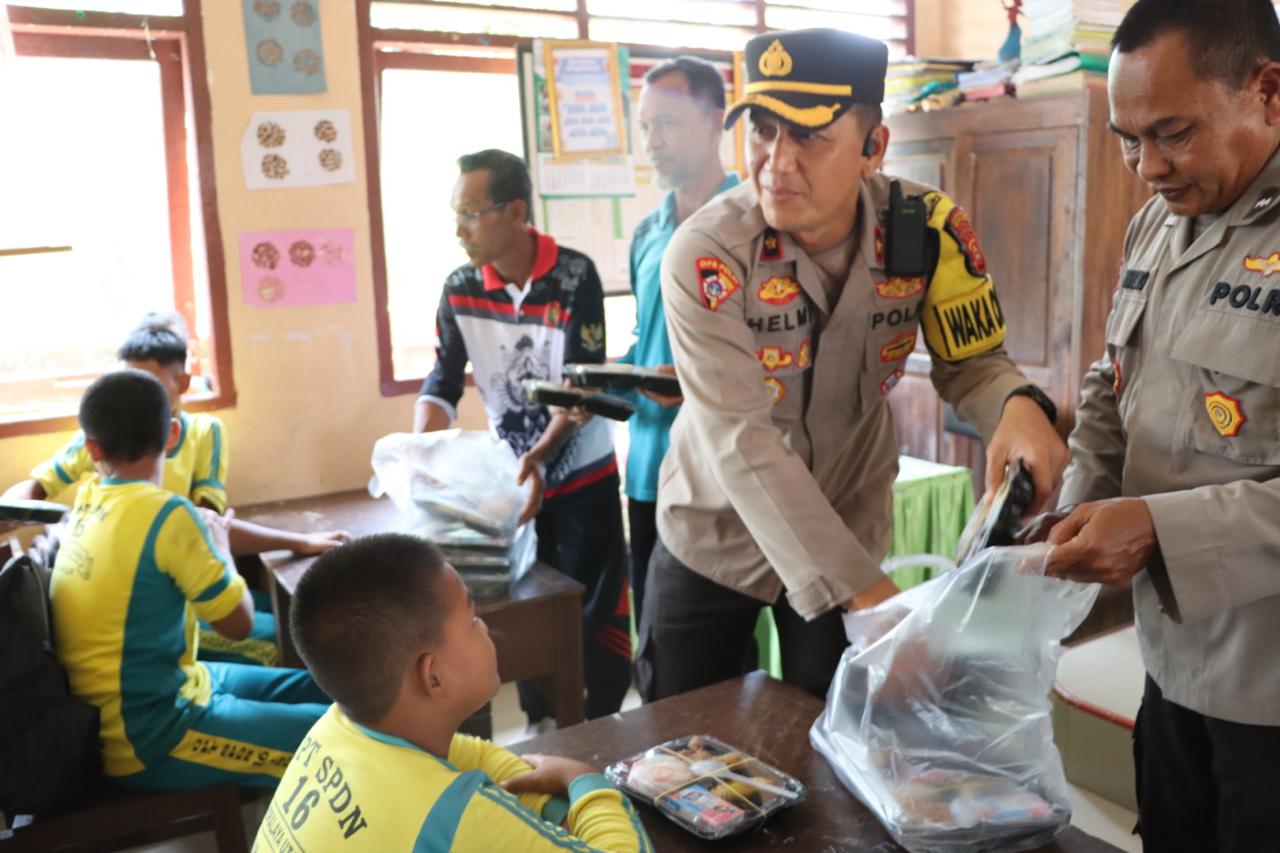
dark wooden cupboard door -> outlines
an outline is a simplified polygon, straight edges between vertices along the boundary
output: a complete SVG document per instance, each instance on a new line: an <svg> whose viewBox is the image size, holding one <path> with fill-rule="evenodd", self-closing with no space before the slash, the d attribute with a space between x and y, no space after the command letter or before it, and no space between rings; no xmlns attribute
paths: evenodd
<svg viewBox="0 0 1280 853"><path fill-rule="evenodd" d="M1001 130L997 128L953 138L907 141L891 152L885 168L888 173L941 186L969 211L995 282L1008 327L1005 348L1030 380L1047 388L1056 399L1070 395L1071 314L1076 257L1071 238L1077 232L1078 128L1070 126L1036 130ZM944 427L944 409L928 378L929 360L922 348L908 360L907 374L891 396L901 452L968 467L974 471L975 487L981 490L985 469L985 450L980 441Z"/></svg>

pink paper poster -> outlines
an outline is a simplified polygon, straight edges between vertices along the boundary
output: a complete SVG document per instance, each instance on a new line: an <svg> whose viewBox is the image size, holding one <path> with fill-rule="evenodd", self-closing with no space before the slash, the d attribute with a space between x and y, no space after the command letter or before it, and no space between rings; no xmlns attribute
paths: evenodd
<svg viewBox="0 0 1280 853"><path fill-rule="evenodd" d="M239 235L240 261L244 302L259 307L291 306L353 302L357 298L352 229L243 232Z"/></svg>

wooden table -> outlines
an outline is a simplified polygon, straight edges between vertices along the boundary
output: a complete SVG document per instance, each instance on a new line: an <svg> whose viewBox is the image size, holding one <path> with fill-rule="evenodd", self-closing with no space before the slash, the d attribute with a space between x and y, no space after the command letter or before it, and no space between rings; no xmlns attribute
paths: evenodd
<svg viewBox="0 0 1280 853"><path fill-rule="evenodd" d="M538 563L503 595L477 599L477 612L485 619L497 650L499 673L502 681L527 681L553 703L560 728L581 722L584 718L581 600L584 586L544 564ZM316 532L341 528L356 536L403 529L404 521L389 499L373 500L364 490L255 505L236 510L243 520L297 532ZM277 550L260 556L273 578L270 591L277 622L282 663L287 666L302 665L288 630L289 605L295 587L315 559Z"/></svg>
<svg viewBox="0 0 1280 853"><path fill-rule="evenodd" d="M809 745L809 727L825 706L821 700L758 672L605 718L601 718L515 745L515 752L564 755L601 767L642 751L658 743L685 735L711 734L800 779L808 788L807 798L795 808L776 815L752 833L715 846L690 835L648 806L638 807L656 851L704 851L718 848L736 851L782 850L787 851L901 851L868 809L844 788L824 758ZM1113 846L1070 826L1054 843L1040 849L1048 853L1118 853Z"/></svg>

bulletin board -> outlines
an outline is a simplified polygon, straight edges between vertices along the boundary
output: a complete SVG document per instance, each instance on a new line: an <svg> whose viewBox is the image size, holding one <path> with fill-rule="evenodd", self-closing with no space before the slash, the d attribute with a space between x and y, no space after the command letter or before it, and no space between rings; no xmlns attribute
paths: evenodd
<svg viewBox="0 0 1280 853"><path fill-rule="evenodd" d="M534 196L532 215L536 228L554 237L557 242L588 254L598 269L606 295L630 293L629 246L638 222L660 205L667 192L653 185L653 171L646 157L638 125L637 102L646 72L675 54L619 45L619 65L624 69L622 98L628 137L627 156L556 161L552 150L551 127L539 42L519 47L517 57L526 159L530 166ZM736 53L698 53L719 68L726 80L727 100L731 103L741 89L741 64ZM745 177L741 123L723 136L722 160L727 170L735 170Z"/></svg>

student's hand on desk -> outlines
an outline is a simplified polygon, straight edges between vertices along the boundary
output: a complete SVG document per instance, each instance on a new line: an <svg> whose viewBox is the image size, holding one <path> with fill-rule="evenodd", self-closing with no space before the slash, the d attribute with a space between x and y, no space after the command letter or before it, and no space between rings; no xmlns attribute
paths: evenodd
<svg viewBox="0 0 1280 853"><path fill-rule="evenodd" d="M232 553L230 546L229 533L231 522L236 512L229 508L223 516L211 509L204 507L197 507L196 510L204 520L211 534L211 539L216 550L221 554L228 555Z"/></svg>
<svg viewBox="0 0 1280 853"><path fill-rule="evenodd" d="M582 762L562 757L531 754L520 757L534 768L531 772L508 779L502 783L502 787L513 794L530 793L566 796L569 784L580 776L599 773L598 769Z"/></svg>
<svg viewBox="0 0 1280 853"><path fill-rule="evenodd" d="M544 487L544 479L541 459L531 451L522 455L519 461L519 469L517 479L517 485L522 485L528 480L531 484L530 493L525 505L520 514L519 523L524 524L538 514L541 508L542 498Z"/></svg>
<svg viewBox="0 0 1280 853"><path fill-rule="evenodd" d="M668 396L659 394L644 389L640 389L640 394L666 408L671 408L682 404L684 399L682 395ZM654 370L663 374L675 376L676 370L673 364L655 366Z"/></svg>
<svg viewBox="0 0 1280 853"><path fill-rule="evenodd" d="M294 549L296 554L309 556L322 554L352 540L351 534L344 530L315 533L305 536L303 541Z"/></svg>
<svg viewBox="0 0 1280 853"><path fill-rule="evenodd" d="M1102 583L1115 586L1126 586L1136 574L1147 566L1158 544L1153 520L1146 502L1139 498L1118 498L1081 504L1050 531L1047 541L1054 546L1046 562L1046 575L1088 583Z"/></svg>
<svg viewBox="0 0 1280 853"><path fill-rule="evenodd" d="M989 501L1003 482L1006 466L1022 460L1031 472L1035 487L1035 497L1029 511L1036 512L1057 488L1070 458L1068 448L1042 409L1030 398L1023 396L1013 396L1006 401L1002 416L986 453L986 493L983 500Z"/></svg>

